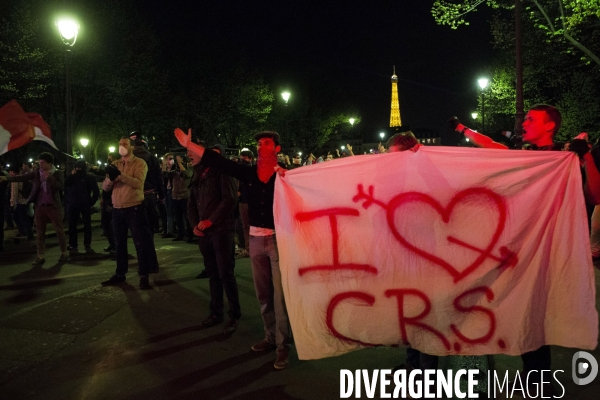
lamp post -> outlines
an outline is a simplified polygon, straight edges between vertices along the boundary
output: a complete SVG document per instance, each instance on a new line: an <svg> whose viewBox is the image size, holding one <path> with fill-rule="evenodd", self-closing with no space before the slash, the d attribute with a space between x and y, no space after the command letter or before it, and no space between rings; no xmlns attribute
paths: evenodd
<svg viewBox="0 0 600 400"><path fill-rule="evenodd" d="M71 169L68 168L72 158L72 142L71 131L72 127L71 120L71 101L70 78L70 65L71 49L76 41L79 28L79 24L71 18L65 18L57 21L56 23L62 40L66 47L65 58L66 92L65 96L66 102L66 127L65 131L66 135L66 152L68 156L67 159L67 171Z"/></svg>
<svg viewBox="0 0 600 400"><path fill-rule="evenodd" d="M114 146L111 146L108 148L109 152L110 153L114 153L116 149L115 148Z"/></svg>
<svg viewBox="0 0 600 400"><path fill-rule="evenodd" d="M488 78L480 78L479 80L478 78L478 83L481 89L482 108L481 112L482 120L482 133L486 134L485 133L485 99L484 92L489 82Z"/></svg>
<svg viewBox="0 0 600 400"><path fill-rule="evenodd" d="M383 132L382 131L379 135L381 139L382 143L385 136L385 133Z"/></svg>
<svg viewBox="0 0 600 400"><path fill-rule="evenodd" d="M288 123L288 110L287 112L288 101L291 95L290 92L286 91L281 93L281 95L285 103L286 110L285 111L285 126L286 126L285 130L284 145L288 143L285 143L285 140L289 140Z"/></svg>
<svg viewBox="0 0 600 400"><path fill-rule="evenodd" d="M476 112L472 112L471 115L474 121L475 122L478 116L478 113Z"/></svg>

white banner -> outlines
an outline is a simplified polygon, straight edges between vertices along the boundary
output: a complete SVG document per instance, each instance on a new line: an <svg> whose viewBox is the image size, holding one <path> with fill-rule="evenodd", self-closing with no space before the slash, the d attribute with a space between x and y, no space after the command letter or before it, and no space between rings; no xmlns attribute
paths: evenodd
<svg viewBox="0 0 600 400"><path fill-rule="evenodd" d="M408 345L429 354L446 355L522 354L546 344L594 350L598 336L598 316L595 307L595 286L579 162L574 153L494 150L452 147L422 147L416 152L356 156L296 169L276 181L274 212L284 292L299 359L314 359L343 354L369 345Z"/></svg>

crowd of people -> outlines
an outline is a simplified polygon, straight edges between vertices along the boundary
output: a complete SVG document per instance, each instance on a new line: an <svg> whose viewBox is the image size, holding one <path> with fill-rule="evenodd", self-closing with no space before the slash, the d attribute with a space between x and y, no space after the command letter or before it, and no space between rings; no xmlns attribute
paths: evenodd
<svg viewBox="0 0 600 400"><path fill-rule="evenodd" d="M66 178L55 166L52 153L41 153L37 158L37 165L26 163L1 173L0 182L4 211L1 218L7 222L6 230L15 226L25 243L33 240L36 231L37 255L34 266L45 262L45 231L48 223L54 225L61 251L60 261L68 261L69 253L78 252L77 224L80 219L84 227L83 247L92 252L90 215L93 205L100 199L101 224L108 243L105 250L116 259L115 274L101 284L108 287L125 283L128 270L127 239L130 230L137 254L140 290L152 289L148 275L160 271L154 243L155 232L173 240L199 244L205 269L197 278L208 278L211 298L208 317L201 322L202 327L211 327L225 322L223 331L227 335L234 333L242 313L234 269L236 257L250 257L254 283L264 327L264 338L251 347L255 352L276 349L275 369L288 367L292 336L283 293L273 210L275 180L278 173L284 177L285 171L335 159L331 154L315 157L312 153L304 160L298 155L291 158L282 152L277 132L267 131L256 134L257 158L251 150L245 150L235 157L228 157L220 144L209 146L192 140L192 134L176 128L175 136L187 154L166 153L161 161L148 151L148 138L137 131L119 140L119 155L109 154L106 168L90 167L83 161L77 161ZM596 166L600 153L589 144L586 136L579 136L566 147L555 144L554 138L561 124L560 112L552 106L539 105L529 111L523 124L523 140L529 150L569 150L578 153L581 163L585 199L590 208L591 233L594 260L600 257L600 209L594 207L600 203L600 173ZM452 129L461 133L478 147L504 149L509 147L467 127L453 117L449 122ZM409 130L392 136L385 147L381 144L377 152L418 151L420 144ZM550 369L550 348L545 346L522 356L525 371ZM437 358L408 348L406 368L437 368ZM69 237L68 246L62 224L66 210ZM338 157L353 156L352 147L348 145ZM224 297L228 300L228 318L226 323ZM102 193L97 187L102 181Z"/></svg>

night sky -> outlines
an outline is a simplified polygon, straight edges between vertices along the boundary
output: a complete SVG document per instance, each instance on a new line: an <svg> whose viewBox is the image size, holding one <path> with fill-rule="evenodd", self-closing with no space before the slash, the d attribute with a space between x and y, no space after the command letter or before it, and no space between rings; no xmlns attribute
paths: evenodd
<svg viewBox="0 0 600 400"><path fill-rule="evenodd" d="M223 58L232 48L244 54L246 62L261 71L277 93L287 88L292 94L289 106L294 107L294 94L304 90L298 87L309 72L324 77L332 96L331 100L354 104L362 117L361 130L366 141L375 141L379 131L389 126L392 69L395 64L399 81L399 92L402 123L413 128L429 128L444 132L448 117L455 115L467 121L477 105L477 78L486 72L492 55L485 8L469 16L470 25L452 31L448 26L437 26L430 13L431 1L418 0L376 1L356 4L349 2L325 1L320 2L250 1L192 2L188 0L140 0L140 8L156 31L170 43L165 56L185 62L194 62L202 57L195 49L198 43L213 43L223 50ZM344 85L344 98L334 98L340 85Z"/></svg>

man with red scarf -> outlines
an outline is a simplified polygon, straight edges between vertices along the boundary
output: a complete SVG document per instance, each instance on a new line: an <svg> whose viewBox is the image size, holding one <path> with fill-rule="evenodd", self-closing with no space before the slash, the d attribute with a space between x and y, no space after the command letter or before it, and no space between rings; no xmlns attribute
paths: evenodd
<svg viewBox="0 0 600 400"><path fill-rule="evenodd" d="M265 338L251 347L255 351L278 350L273 368L282 369L288 367L291 342L291 331L283 291L274 223L273 210L274 189L276 176L275 172L278 166L277 153L281 151L278 132L267 131L256 134L258 156L257 165L242 165L227 159L212 151L205 151L205 148L191 141L191 129L187 135L177 127L175 135L181 145L201 157L201 165L215 168L225 174L247 183L249 187L249 198L248 207L250 222L250 254L253 276L257 298L259 302L265 331ZM206 228L198 224L197 229L201 231Z"/></svg>

